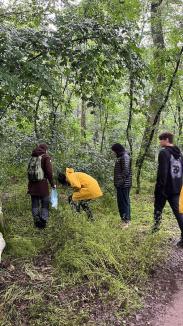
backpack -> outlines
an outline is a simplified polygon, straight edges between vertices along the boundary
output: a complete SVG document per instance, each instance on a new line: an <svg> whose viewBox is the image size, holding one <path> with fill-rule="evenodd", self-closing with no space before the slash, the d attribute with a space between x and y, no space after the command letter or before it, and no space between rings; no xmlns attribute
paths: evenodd
<svg viewBox="0 0 183 326"><path fill-rule="evenodd" d="M33 156L31 157L29 162L27 171L28 175L29 182L30 181L34 181L32 182L40 181L44 179L44 172L42 168L41 163L42 155L41 155L37 157Z"/></svg>
<svg viewBox="0 0 183 326"><path fill-rule="evenodd" d="M180 156L177 160L171 153L170 160L170 171L172 179L181 179L182 177L182 160Z"/></svg>

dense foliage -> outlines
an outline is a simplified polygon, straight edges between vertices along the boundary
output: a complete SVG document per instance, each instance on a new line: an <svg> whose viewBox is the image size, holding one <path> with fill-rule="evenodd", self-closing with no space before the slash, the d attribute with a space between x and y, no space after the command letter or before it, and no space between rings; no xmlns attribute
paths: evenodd
<svg viewBox="0 0 183 326"><path fill-rule="evenodd" d="M178 0L176 4L167 2L157 1L148 2L135 0L131 1L96 1L98 0L76 2L64 1L59 2L33 1L24 2L20 1L1 2L0 13L1 26L0 31L0 81L0 91L1 147L3 151L2 163L21 163L26 161L33 146L40 141L47 141L55 160L55 167L63 168L67 165L72 165L76 168L90 171L91 160L94 163L102 156L106 168L105 160L109 160L111 143L118 141L123 142L131 151L135 163L137 158L137 169L150 154L151 163L156 151L156 133L151 134L151 127L156 119L157 114L162 114L153 127L172 130L176 135L177 141L181 146L182 136L182 76L180 51L181 45L181 4ZM172 80L172 86L165 104L168 87ZM178 58L180 61L175 75L172 79ZM97 175L99 175L103 165L101 161ZM152 151L147 150L152 142ZM3 177L3 169L1 169L1 180Z"/></svg>
<svg viewBox="0 0 183 326"><path fill-rule="evenodd" d="M182 31L181 0L109 0L1 0L0 5L0 202L4 208L0 217L0 223L7 245L4 252L0 280L0 322L1 326L22 325L126 325L125 315L140 306L140 300L148 277L168 252L168 240L176 233L171 221L170 210L165 211L166 219L160 232L152 236L151 230L153 211L153 195L158 149L158 133L164 130L172 131L175 135L175 141L183 150L183 126ZM68 193L59 188L59 210L51 212L47 228L43 231L33 228L27 185L26 173L27 163L33 148L40 142L46 142L49 146L55 172L72 166L76 171L84 171L94 176L102 186L104 196L93 204L95 220L92 224L84 215L73 214L66 200ZM132 154L134 186L137 176L137 192L142 191L139 196L132 188L132 224L126 231L120 228L112 179L114 159L111 152L111 145L115 142L121 142Z"/></svg>

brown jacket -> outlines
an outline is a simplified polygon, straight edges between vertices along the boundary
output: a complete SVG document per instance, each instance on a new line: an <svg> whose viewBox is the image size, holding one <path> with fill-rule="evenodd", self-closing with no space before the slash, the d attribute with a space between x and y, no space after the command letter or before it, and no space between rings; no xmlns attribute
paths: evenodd
<svg viewBox="0 0 183 326"><path fill-rule="evenodd" d="M29 181L28 186L28 193L32 196L37 196L44 197L49 196L49 191L48 180L52 188L54 186L51 159L47 153L46 152L46 146L40 145L32 152L32 156L38 156L42 155L41 164L43 171L44 171L45 179L38 181L35 182Z"/></svg>

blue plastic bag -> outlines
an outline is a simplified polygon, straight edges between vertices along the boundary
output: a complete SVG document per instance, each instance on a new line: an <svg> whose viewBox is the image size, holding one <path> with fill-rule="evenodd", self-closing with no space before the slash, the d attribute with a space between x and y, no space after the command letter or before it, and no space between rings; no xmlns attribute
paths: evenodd
<svg viewBox="0 0 183 326"><path fill-rule="evenodd" d="M53 208L57 209L58 205L58 194L56 189L52 189L51 191L50 200L52 209Z"/></svg>

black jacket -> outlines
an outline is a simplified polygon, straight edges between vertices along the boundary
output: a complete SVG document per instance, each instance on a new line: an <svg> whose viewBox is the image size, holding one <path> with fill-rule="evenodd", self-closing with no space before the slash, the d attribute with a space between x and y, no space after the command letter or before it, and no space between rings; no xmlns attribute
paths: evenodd
<svg viewBox="0 0 183 326"><path fill-rule="evenodd" d="M132 184L132 177L131 164L131 160L130 156L127 151L120 153L117 158L114 169L114 183L115 187L130 188Z"/></svg>
<svg viewBox="0 0 183 326"><path fill-rule="evenodd" d="M183 158L181 154L180 149L176 146L169 146L162 148L159 153L158 160L158 165L157 180L155 188L155 195L163 195L167 197L174 194L179 194L181 190L183 173L182 174L183 168ZM182 168L180 175L176 178L173 178L171 172L171 158L172 154L176 160L179 159L181 160Z"/></svg>

